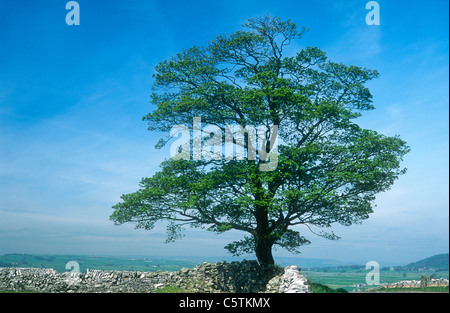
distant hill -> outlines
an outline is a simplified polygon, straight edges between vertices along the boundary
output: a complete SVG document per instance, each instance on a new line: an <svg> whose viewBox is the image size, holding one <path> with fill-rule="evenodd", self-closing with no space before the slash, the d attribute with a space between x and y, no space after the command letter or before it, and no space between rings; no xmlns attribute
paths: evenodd
<svg viewBox="0 0 450 313"><path fill-rule="evenodd" d="M23 267L52 268L59 272L63 272L67 271L66 264L71 261L75 261L79 264L81 272L85 272L89 267L89 269L133 271L146 271L155 272L159 270L166 271L179 271L182 267L193 268L197 263L193 261L181 259L153 258L133 258L117 257L95 256L71 255L37 255L10 253L11 254L0 255L0 267Z"/></svg>
<svg viewBox="0 0 450 313"><path fill-rule="evenodd" d="M60 272L67 271L66 264L70 261L76 261L80 267L80 271L85 272L87 268L91 269L112 270L157 271L157 270L168 271L177 271L184 267L191 268L203 262L213 263L224 260L228 262L241 260L239 258L229 257L159 257L154 258L140 257L87 256L75 255L36 255L9 253L11 254L0 255L0 267L25 267L52 268ZM284 267L290 265L297 265L304 269L336 269L340 271L347 269L350 270L357 270L364 269L366 265L354 265L352 263L329 259L302 258L292 257L276 257L276 263ZM425 270L440 271L449 271L449 254L445 253L432 256L428 258L402 266L394 266L395 271L421 271Z"/></svg>
<svg viewBox="0 0 450 313"><path fill-rule="evenodd" d="M420 260L421 261L414 262L402 267L404 270L413 271L429 269L432 269L438 271L448 271L449 269L449 254L447 253L443 253L445 254L440 254L432 256L428 258Z"/></svg>
<svg viewBox="0 0 450 313"><path fill-rule="evenodd" d="M353 264L351 262L347 262L331 259L306 258L300 257L277 257L275 260L277 264L278 264L284 267L291 265L296 265L304 269L309 268L321 268L328 267L349 266Z"/></svg>

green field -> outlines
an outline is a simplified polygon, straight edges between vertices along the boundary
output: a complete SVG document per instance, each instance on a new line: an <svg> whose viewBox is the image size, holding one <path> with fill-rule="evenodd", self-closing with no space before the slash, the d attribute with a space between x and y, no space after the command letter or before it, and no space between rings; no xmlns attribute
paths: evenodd
<svg viewBox="0 0 450 313"><path fill-rule="evenodd" d="M352 291L356 289L364 290L368 288L372 288L377 286L364 286L366 283L366 276L369 271L358 271L344 270L340 269L334 271L330 270L326 272L325 271L311 270L303 270L302 273L306 276L309 281L326 285L334 289L342 288L348 291ZM422 275L428 277L432 275L436 278L449 278L449 271L404 271L400 272L389 270L380 270L380 284L385 283L391 283L406 280L420 280Z"/></svg>

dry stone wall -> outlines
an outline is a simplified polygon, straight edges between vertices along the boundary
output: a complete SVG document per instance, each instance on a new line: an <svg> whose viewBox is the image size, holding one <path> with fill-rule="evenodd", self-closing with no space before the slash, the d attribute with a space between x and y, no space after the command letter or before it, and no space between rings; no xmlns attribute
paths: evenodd
<svg viewBox="0 0 450 313"><path fill-rule="evenodd" d="M420 280L409 280L401 281L390 283L383 283L376 287L367 289L370 291L377 291L385 289L402 288L412 288L435 287L444 287L449 285L449 280L444 278L434 279L436 278L431 278L427 281L428 280L424 277Z"/></svg>
<svg viewBox="0 0 450 313"><path fill-rule="evenodd" d="M63 293L71 292L84 293L110 292L114 293L127 292L154 292L158 289L171 286L193 292L220 292L243 293L266 292L280 292L282 286L283 292L308 292L309 288L304 278L300 273L300 269L288 267L286 271L282 268L271 266L267 267L261 266L255 261L245 261L239 262L219 262L214 264L204 263L191 269L183 269L177 272L149 272L88 270L84 273L77 273L69 272L59 273L52 269L24 268L0 268L0 290Z"/></svg>

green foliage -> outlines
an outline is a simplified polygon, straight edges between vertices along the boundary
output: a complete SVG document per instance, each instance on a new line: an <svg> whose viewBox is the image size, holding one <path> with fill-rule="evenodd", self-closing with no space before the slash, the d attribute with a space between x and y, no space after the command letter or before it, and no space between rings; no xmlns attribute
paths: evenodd
<svg viewBox="0 0 450 313"><path fill-rule="evenodd" d="M409 148L398 136L388 137L371 130L362 129L355 121L365 111L374 109L371 94L365 84L378 76L378 71L329 61L325 53L316 47L307 47L291 56L284 55L287 47L292 41L302 38L308 29L298 29L294 22L266 17L248 20L242 31L219 36L205 47L192 47L157 65L154 77L151 100L156 109L144 117L149 130L168 133L174 125L185 125L192 131L193 117L201 117L202 123L218 126L224 135L227 125L261 125L269 134L271 125L278 125L278 166L273 171L261 171L262 161L257 150L256 160L167 160L161 164L161 170L151 177L142 179L139 191L121 196L123 201L115 205L111 219L117 224L134 223L137 228L152 229L157 221L168 221L168 242L180 238L184 226L205 228L210 231L221 233L234 229L247 233L244 239L227 245L227 250L236 255L254 250L260 263L274 263L270 252L274 245L295 253L299 252L298 247L311 242L292 226L305 225L314 233L332 240L339 239L334 233L321 230L337 223L348 226L369 218L376 193L388 190L397 178L406 172L399 165ZM161 149L171 139L167 136L158 142L157 147Z"/></svg>

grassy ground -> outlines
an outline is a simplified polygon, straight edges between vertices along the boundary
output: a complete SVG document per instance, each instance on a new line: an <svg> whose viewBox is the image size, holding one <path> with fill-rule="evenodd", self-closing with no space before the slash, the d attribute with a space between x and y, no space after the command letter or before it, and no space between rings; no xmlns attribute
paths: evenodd
<svg viewBox="0 0 450 313"><path fill-rule="evenodd" d="M340 288L334 289L326 285L321 284L312 282L309 282L312 293L348 293L348 291L342 288Z"/></svg>
<svg viewBox="0 0 450 313"><path fill-rule="evenodd" d="M325 285L320 284L316 283L311 283L310 285L312 293L347 293L347 291L341 288L337 289L333 289ZM168 286L163 288L162 288L155 291L155 293L190 293L193 291L184 289L174 286Z"/></svg>

